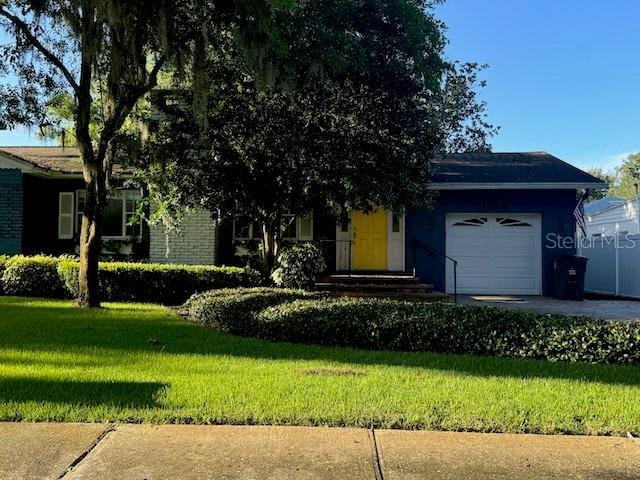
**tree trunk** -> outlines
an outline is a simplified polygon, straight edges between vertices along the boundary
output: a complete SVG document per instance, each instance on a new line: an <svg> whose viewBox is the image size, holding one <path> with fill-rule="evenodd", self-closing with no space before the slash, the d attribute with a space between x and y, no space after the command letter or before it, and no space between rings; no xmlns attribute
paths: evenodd
<svg viewBox="0 0 640 480"><path fill-rule="evenodd" d="M279 222L270 221L263 223L262 228L263 228L262 257L266 272L271 272L275 265L280 245L280 231Z"/></svg>
<svg viewBox="0 0 640 480"><path fill-rule="evenodd" d="M86 190L86 199L82 221L80 237L80 246L79 295L77 300L79 306L85 308L92 308L100 306L99 274L98 269L101 246L102 213L103 207L96 190L95 185L89 184Z"/></svg>
<svg viewBox="0 0 640 480"><path fill-rule="evenodd" d="M208 35L206 23L202 23L200 34L196 36L194 48L193 73L193 102L192 104L194 117L200 131L200 137L202 141L206 136L208 125L208 95L210 86L210 82L207 67L207 55Z"/></svg>
<svg viewBox="0 0 640 480"><path fill-rule="evenodd" d="M94 152L90 134L91 112L93 101L91 94L91 86L93 79L93 67L95 59L96 33L95 10L89 5L83 3L81 21L81 49L80 80L75 92L77 101L76 120L76 136L82 159L86 194L85 203L79 242L80 256L78 305L85 308L100 307L98 275L98 264L101 245L101 225L103 201L106 200L105 187L105 176L101 174L102 167ZM102 202L100 196L105 196Z"/></svg>

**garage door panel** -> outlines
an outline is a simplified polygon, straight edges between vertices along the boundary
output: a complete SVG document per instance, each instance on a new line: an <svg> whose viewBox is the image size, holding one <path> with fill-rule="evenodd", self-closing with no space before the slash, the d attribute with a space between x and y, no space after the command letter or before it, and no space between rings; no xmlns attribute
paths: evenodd
<svg viewBox="0 0 640 480"><path fill-rule="evenodd" d="M472 290L478 293L489 293L491 289L491 284L490 279L483 275L481 276L466 276L458 278L458 287L459 291L466 290Z"/></svg>
<svg viewBox="0 0 640 480"><path fill-rule="evenodd" d="M458 261L458 275L457 284L459 293L498 294L541 294L541 215L526 214L452 214L447 217L446 253ZM453 269L451 263L447 261L447 292L453 292ZM479 226L468 226L470 222Z"/></svg>
<svg viewBox="0 0 640 480"><path fill-rule="evenodd" d="M456 252L465 253L468 248L470 243L481 245L490 245L493 240L491 236L471 235L461 235L451 240L449 247L451 251Z"/></svg>
<svg viewBox="0 0 640 480"><path fill-rule="evenodd" d="M489 241L492 242L486 246L501 248L505 247L510 249L510 251L527 252L531 255L531 249L535 248L538 243L532 235L535 235L535 231L531 231L527 236L496 236Z"/></svg>
<svg viewBox="0 0 640 480"><path fill-rule="evenodd" d="M466 270L474 268L481 268L485 269L488 268L492 261L491 257L486 256L482 257L472 257L465 255L459 255L455 257L458 262L458 269L467 271Z"/></svg>
<svg viewBox="0 0 640 480"><path fill-rule="evenodd" d="M535 270L537 258L533 256L526 256L511 255L507 256L496 256L493 261L496 269L499 272L509 271L511 269L526 269Z"/></svg>
<svg viewBox="0 0 640 480"><path fill-rule="evenodd" d="M515 276L513 277L496 277L494 283L495 293L506 293L510 292L517 293L526 293L530 291L538 289L538 282L536 278L528 277L521 277Z"/></svg>

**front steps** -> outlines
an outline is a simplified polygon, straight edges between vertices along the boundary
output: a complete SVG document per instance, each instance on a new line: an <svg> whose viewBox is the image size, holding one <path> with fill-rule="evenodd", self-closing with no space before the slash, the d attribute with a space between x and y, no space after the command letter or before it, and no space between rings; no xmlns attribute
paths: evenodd
<svg viewBox="0 0 640 480"><path fill-rule="evenodd" d="M391 273L367 274L357 273L359 274L336 274L320 277L315 285L316 289L337 296L376 298L386 298L400 300L432 302L449 302L448 295L433 290L433 285L421 283L419 278L412 275Z"/></svg>

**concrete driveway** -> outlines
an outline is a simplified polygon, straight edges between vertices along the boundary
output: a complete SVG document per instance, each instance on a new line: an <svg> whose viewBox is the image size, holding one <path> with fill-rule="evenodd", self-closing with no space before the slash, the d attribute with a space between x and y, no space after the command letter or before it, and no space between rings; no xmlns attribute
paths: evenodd
<svg viewBox="0 0 640 480"><path fill-rule="evenodd" d="M559 300L551 297L531 296L511 296L461 295L457 298L459 303L481 306L491 306L526 310L544 314L562 314L566 315L594 317L606 320L629 321L640 321L640 301L631 300L605 299L600 300L586 299L581 302L577 301Z"/></svg>

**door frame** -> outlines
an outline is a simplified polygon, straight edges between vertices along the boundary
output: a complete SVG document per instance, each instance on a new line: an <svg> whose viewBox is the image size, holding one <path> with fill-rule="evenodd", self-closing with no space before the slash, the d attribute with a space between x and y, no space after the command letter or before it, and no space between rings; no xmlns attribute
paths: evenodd
<svg viewBox="0 0 640 480"><path fill-rule="evenodd" d="M393 232L393 213L387 209L387 265L384 271L393 272L404 272L406 268L405 264L406 252L406 246L405 242L406 234L406 214L401 214L399 220L400 232ZM336 224L336 245L335 249L336 253L335 267L336 271L353 271L353 254L352 249L354 244L352 220L351 212L349 212L346 225ZM391 264L391 259L395 256L400 257L395 266ZM399 245L400 252L394 251L394 243ZM391 269L390 267L399 266L399 269L395 268Z"/></svg>

